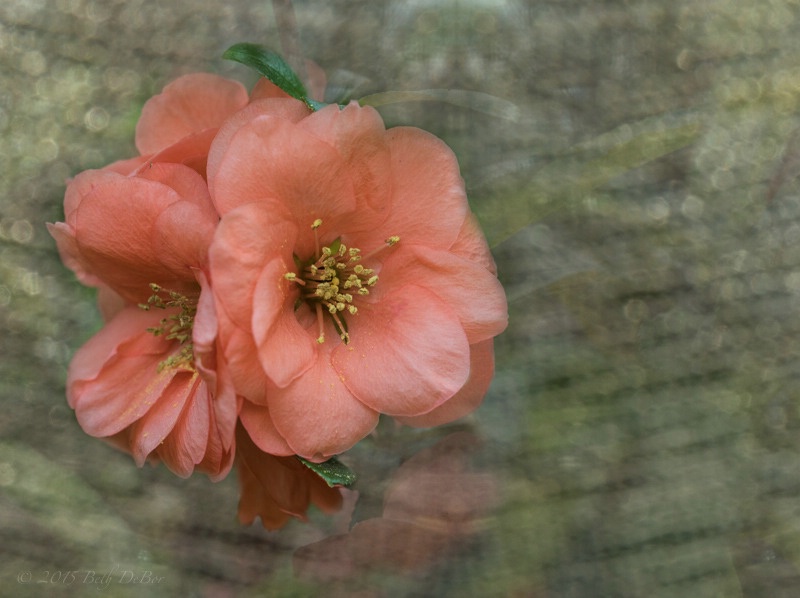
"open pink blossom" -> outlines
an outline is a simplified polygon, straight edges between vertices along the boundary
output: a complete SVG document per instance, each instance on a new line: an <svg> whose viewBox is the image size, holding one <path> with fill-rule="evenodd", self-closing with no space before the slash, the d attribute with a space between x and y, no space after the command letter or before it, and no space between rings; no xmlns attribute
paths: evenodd
<svg viewBox="0 0 800 598"><path fill-rule="evenodd" d="M439 139L418 129L403 127L386 130L377 111L352 104L342 109L333 105L300 119L261 113L222 128L209 153L208 184L215 205L222 218L210 250L210 270L219 321L220 342L238 392L246 398L239 413L242 423L260 449L280 456L295 453L318 461L346 450L371 431L382 413L414 425L435 425L464 415L479 405L493 372L492 338L506 328L506 302L483 237L471 216L455 156Z"/></svg>
<svg viewBox="0 0 800 598"><path fill-rule="evenodd" d="M89 434L109 439L132 453L139 465L149 458L160 458L176 473L185 476L197 468L217 478L227 474L233 459L236 397L217 347L218 321L208 282L208 249L219 218L211 202L204 179L193 169L182 164L156 163L129 177L110 170L87 171L77 176L69 185L65 199L65 222L48 225L66 265L73 269L83 283L99 287L102 308L109 321L75 356L68 371L67 396L83 429Z"/></svg>

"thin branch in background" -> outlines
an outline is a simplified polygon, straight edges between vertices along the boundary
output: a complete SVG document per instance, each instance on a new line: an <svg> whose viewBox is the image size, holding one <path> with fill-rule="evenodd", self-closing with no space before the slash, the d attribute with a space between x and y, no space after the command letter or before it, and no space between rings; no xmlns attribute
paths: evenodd
<svg viewBox="0 0 800 598"><path fill-rule="evenodd" d="M770 179L766 194L766 203L771 203L785 182L797 177L800 166L800 127L793 130L786 143L781 162L774 174Z"/></svg>
<svg viewBox="0 0 800 598"><path fill-rule="evenodd" d="M300 43L295 15L291 0L272 0L273 10L275 16L280 38L281 47L284 58L300 78L303 82L307 84L306 72L303 55Z"/></svg>

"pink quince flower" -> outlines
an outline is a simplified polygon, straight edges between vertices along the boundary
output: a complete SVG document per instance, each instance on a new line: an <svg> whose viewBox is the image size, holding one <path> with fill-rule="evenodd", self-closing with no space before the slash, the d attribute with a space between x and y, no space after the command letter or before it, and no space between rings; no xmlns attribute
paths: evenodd
<svg viewBox="0 0 800 598"><path fill-rule="evenodd" d="M111 170L85 171L69 184L65 199L65 221L48 225L64 261L86 285L99 287L107 324L75 354L68 373L67 398L82 428L91 435L106 438L131 453L140 465L147 459L159 458L178 475L187 476L196 468L216 479L225 476L233 461L236 396L217 348L217 319L208 280L208 250L219 218L211 202L204 179L194 170L181 164L155 163L129 177Z"/></svg>
<svg viewBox="0 0 800 598"><path fill-rule="evenodd" d="M382 413L412 425L436 425L463 416L480 404L493 372L493 339L507 324L507 304L484 239L472 216L454 155L442 141L420 129L403 127L386 130L377 111L352 103L346 107L330 106L304 117L242 110L222 127L210 150L208 169L209 189L221 220L210 250L210 270L219 321L220 342L238 393L244 397L239 419L260 449L275 455L297 454L318 461L348 449L371 431Z"/></svg>

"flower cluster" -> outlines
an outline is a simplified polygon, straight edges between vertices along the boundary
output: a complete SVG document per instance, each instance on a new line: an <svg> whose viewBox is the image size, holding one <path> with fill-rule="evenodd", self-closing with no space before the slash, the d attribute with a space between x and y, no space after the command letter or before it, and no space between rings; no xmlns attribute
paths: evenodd
<svg viewBox="0 0 800 598"><path fill-rule="evenodd" d="M318 463L345 451L371 432L382 413L410 426L436 426L466 415L479 405L493 375L493 338L507 326L506 302L485 240L469 208L455 157L441 140L410 126L387 129L376 110L354 103L315 110L263 78L249 94L241 84L206 73L178 78L145 104L136 132L137 157L78 174L66 187L64 222L48 225L63 260L84 284L96 287L105 326L76 353L68 372L67 397L83 430L130 452L138 464L158 459L181 477L198 470L220 480L236 465L241 486L240 517L246 523L259 516L266 527L279 527L289 515L302 516L309 503L335 510L341 497L294 456Z"/></svg>

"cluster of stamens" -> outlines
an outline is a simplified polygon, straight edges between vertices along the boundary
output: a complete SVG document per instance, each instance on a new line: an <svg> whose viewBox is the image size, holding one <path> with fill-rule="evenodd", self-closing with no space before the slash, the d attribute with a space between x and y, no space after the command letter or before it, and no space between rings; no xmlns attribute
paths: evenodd
<svg viewBox="0 0 800 598"><path fill-rule="evenodd" d="M178 367L186 369L194 370L193 361L194 356L193 352L192 333L193 324L197 308L197 300L186 296L178 292L166 289L155 283L151 283L150 287L153 293L144 304L138 304L141 309L148 311L153 307L162 309L179 308L179 312L162 319L157 327L146 328L155 336L162 336L168 340L176 340L181 349L159 364L158 369L159 373L165 369Z"/></svg>
<svg viewBox="0 0 800 598"><path fill-rule="evenodd" d="M346 345L350 339L345 318L345 312L355 316L359 312L354 302L355 297L369 295L371 289L379 280L373 269L364 267L361 262L363 258L360 249L346 246L339 241L320 249L316 230L323 224L318 218L312 225L315 234L316 252L312 262L302 267L300 275L288 271L283 277L302 286L302 299L313 305L316 310L319 328L318 342L322 344L325 340L323 325L323 315L326 311L331 318L340 337ZM394 236L386 240L386 246L392 246L399 242L399 237ZM372 252L367 258L372 257L376 252Z"/></svg>

